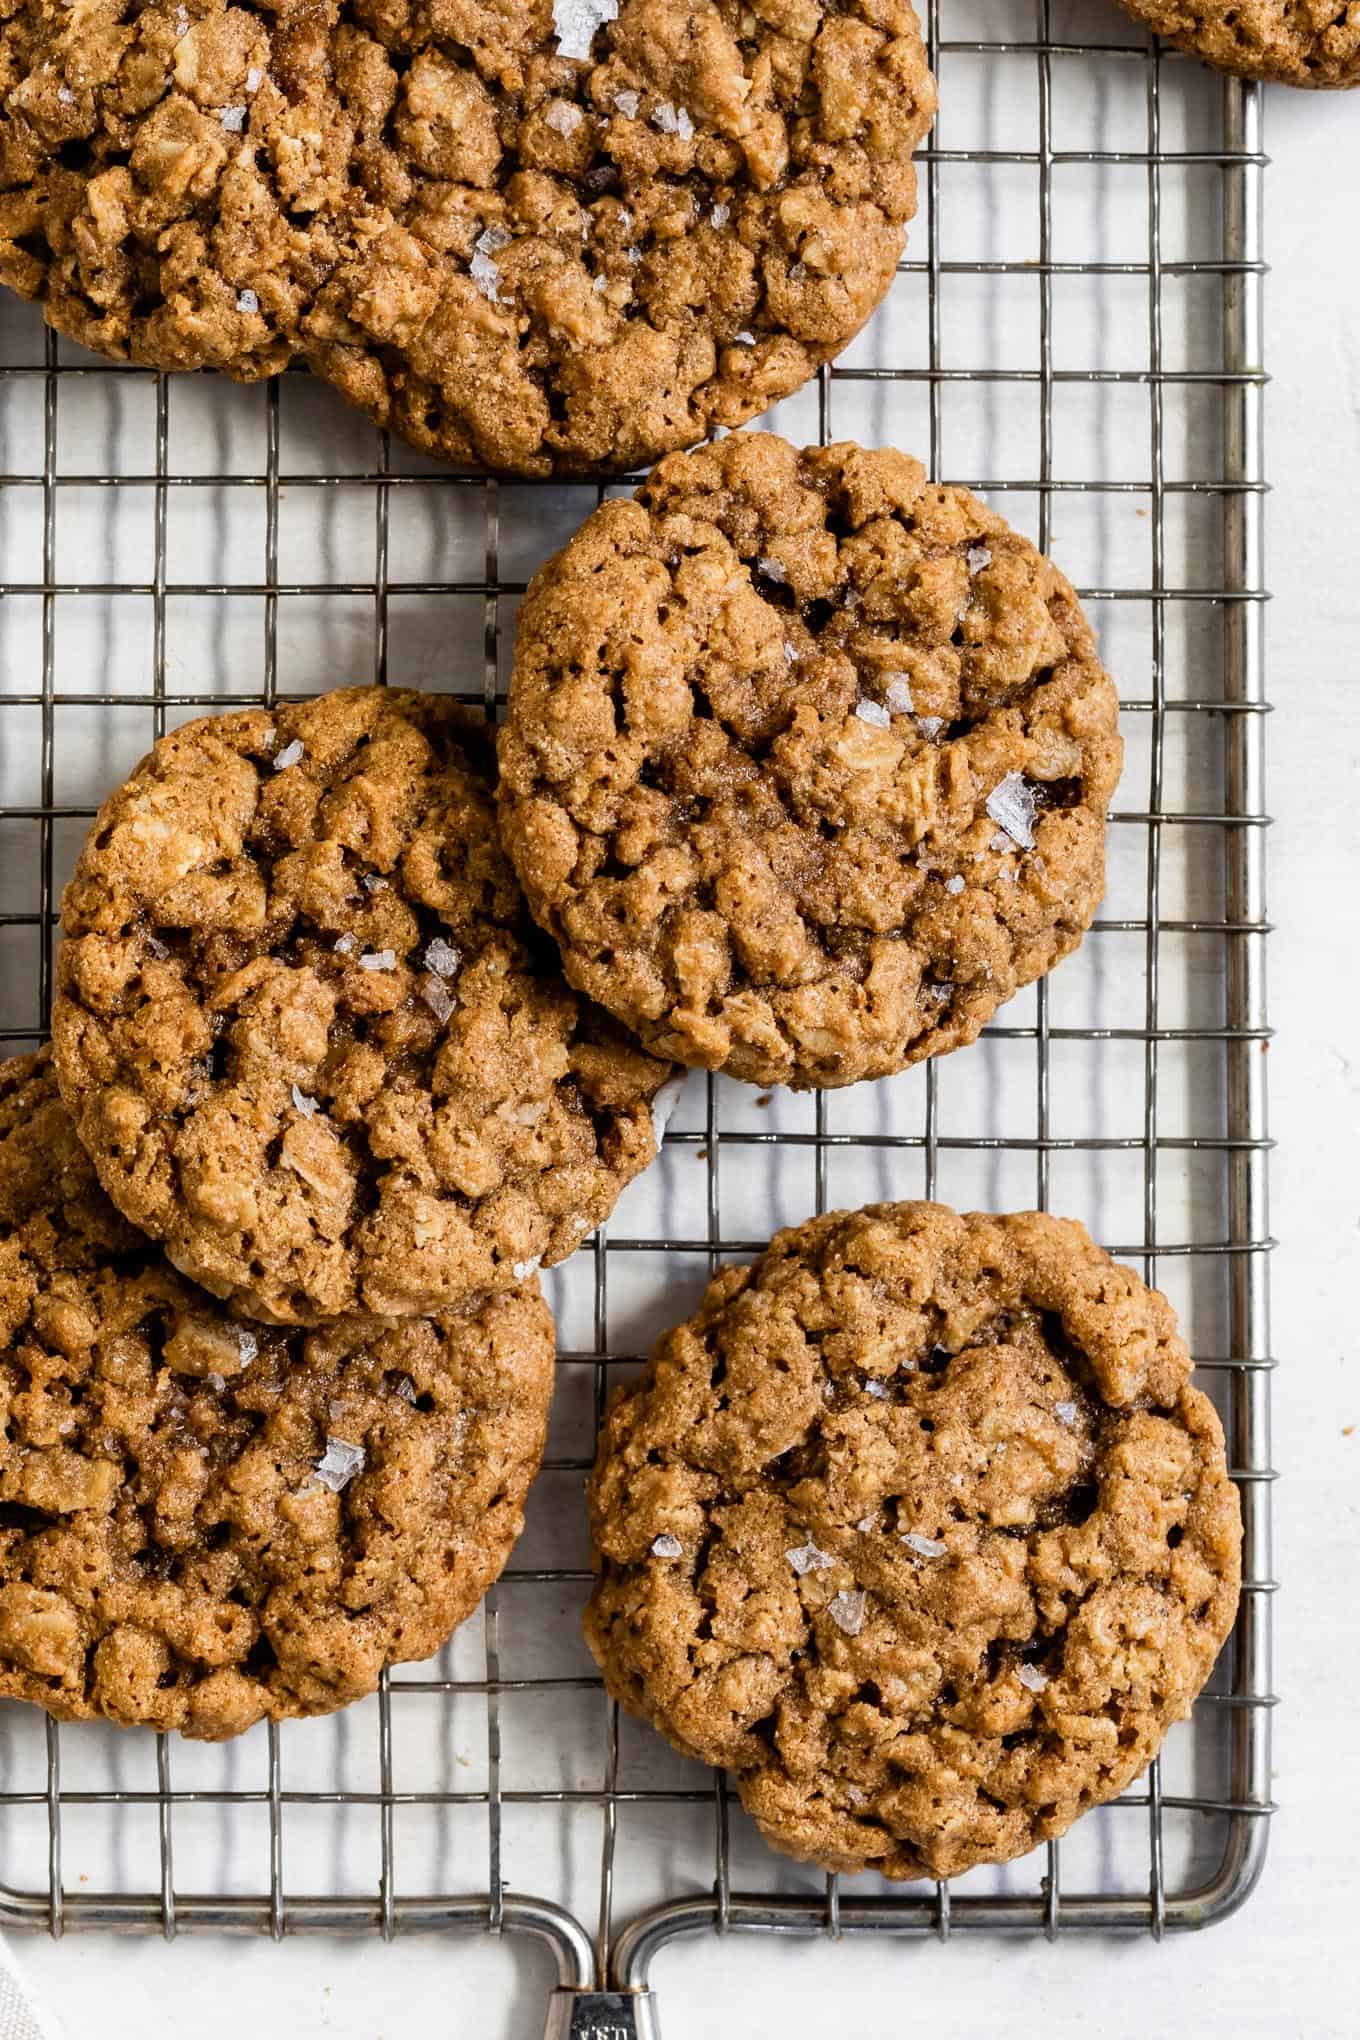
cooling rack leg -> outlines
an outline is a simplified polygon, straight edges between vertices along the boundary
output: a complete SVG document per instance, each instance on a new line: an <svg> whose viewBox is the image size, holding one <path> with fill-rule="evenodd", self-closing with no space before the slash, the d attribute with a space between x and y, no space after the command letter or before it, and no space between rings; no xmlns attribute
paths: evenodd
<svg viewBox="0 0 1360 2040"><path fill-rule="evenodd" d="M550 2002L544 2040L660 2040L655 1997L650 1991L602 1991L557 1989Z"/></svg>

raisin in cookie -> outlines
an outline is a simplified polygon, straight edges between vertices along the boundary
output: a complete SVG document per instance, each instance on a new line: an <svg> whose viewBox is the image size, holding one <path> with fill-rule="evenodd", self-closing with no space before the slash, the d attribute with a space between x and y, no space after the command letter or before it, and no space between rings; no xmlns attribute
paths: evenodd
<svg viewBox="0 0 1360 2040"><path fill-rule="evenodd" d="M833 1870L875 1869L892 1878L944 1877L1022 1854L1129 1785L1197 1695L1232 1624L1240 1580L1240 1515L1216 1412L1189 1382L1190 1362L1167 1301L1096 1247L1078 1224L1032 1213L993 1218L918 1202L829 1215L778 1235L755 1265L723 1271L691 1321L661 1338L642 1380L621 1390L608 1411L589 1497L598 1574L585 1628L611 1694L691 1756L734 1770L741 1799L775 1847Z"/></svg>
<svg viewBox="0 0 1360 2040"><path fill-rule="evenodd" d="M0 1694L36 1702L63 1720L97 1716L216 1740L268 1719L328 1712L373 1691L385 1666L434 1653L497 1577L522 1526L522 1504L543 1450L553 1370L553 1325L535 1286L436 1318L354 1319L311 1332L244 1327L180 1277L105 1199L60 1099L46 1053L0 1064L0 1389L5 1411L0 1482Z"/></svg>
<svg viewBox="0 0 1360 2040"><path fill-rule="evenodd" d="M1344 88L1360 84L1360 12L1343 0L1121 0L1126 9L1153 32L1220 69L1247 77L1307 87Z"/></svg>
<svg viewBox="0 0 1360 2040"><path fill-rule="evenodd" d="M91 348L168 369L210 365L246 379L271 374L299 355L382 425L442 457L533 475L634 465L763 411L846 345L889 288L916 202L912 155L935 109L919 24L909 0L533 0L440 0L436 6L279 0L268 8L207 0L155 0L131 10L107 0L73 9L55 0L17 0L0 29L0 278L41 303L50 322Z"/></svg>
<svg viewBox="0 0 1360 2040"><path fill-rule="evenodd" d="M971 1040L1000 1003L1077 946L1103 892L1105 818L1121 762L1116 696L1071 588L1060 572L965 489L930 486L918 461L844 444L802 451L769 434L748 434L663 461L633 501L608 501L534 581L520 616L508 724L500 736L502 833L537 919L557 940L570 981L618 1015L656 1053L758 1083L830 1086L884 1074Z"/></svg>
<svg viewBox="0 0 1360 2040"><path fill-rule="evenodd" d="M657 1151L649 1105L669 1073L564 985L549 945L534 930L494 829L492 737L482 717L444 698L365 687L270 711L249 710L190 723L164 738L96 817L65 898L54 1023L57 1078L106 1191L127 1217L158 1240L180 1271L265 1321L315 1323L359 1308L386 1316L428 1312L507 1285L571 1251Z"/></svg>

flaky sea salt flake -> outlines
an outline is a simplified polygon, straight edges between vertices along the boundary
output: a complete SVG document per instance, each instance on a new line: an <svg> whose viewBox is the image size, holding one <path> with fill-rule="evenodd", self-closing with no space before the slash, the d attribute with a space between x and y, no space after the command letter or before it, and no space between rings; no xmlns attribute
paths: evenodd
<svg viewBox="0 0 1360 2040"><path fill-rule="evenodd" d="M250 67L247 72L245 89L248 96L254 96L259 90L264 81L265 75L264 71L258 67Z"/></svg>
<svg viewBox="0 0 1360 2040"><path fill-rule="evenodd" d="M601 273L594 276L592 289L598 294L603 294L608 286L608 279L605 274Z"/></svg>
<svg viewBox="0 0 1360 2040"><path fill-rule="evenodd" d="M754 333L746 329L742 329L733 335L733 343L737 345L753 347L755 343Z"/></svg>
<svg viewBox="0 0 1360 2040"><path fill-rule="evenodd" d="M545 125L563 137L570 137L580 126L583 119L581 109L570 101L554 100L549 105L544 115Z"/></svg>
<svg viewBox="0 0 1360 2040"><path fill-rule="evenodd" d="M512 1116L517 1124L528 1126L536 1125L548 1108L548 1101L543 1099L522 1103L514 1109Z"/></svg>
<svg viewBox="0 0 1360 2040"><path fill-rule="evenodd" d="M862 721L873 726L885 728L891 727L891 716L889 710L880 703L870 700L860 700L856 705L854 712L855 716Z"/></svg>
<svg viewBox="0 0 1360 2040"><path fill-rule="evenodd" d="M1054 1412L1057 1417L1065 1426L1072 1427L1076 1425L1078 1418L1078 1411L1075 1402L1069 1401L1060 1401L1054 1405Z"/></svg>
<svg viewBox="0 0 1360 2040"><path fill-rule="evenodd" d="M424 959L427 969L444 979L451 979L457 975L461 959L459 951L441 937L436 937L427 946Z"/></svg>
<svg viewBox="0 0 1360 2040"><path fill-rule="evenodd" d="M242 1366L248 1366L258 1356L258 1340L252 1332L240 1327L234 1327L235 1336Z"/></svg>
<svg viewBox="0 0 1360 2040"><path fill-rule="evenodd" d="M74 94L68 86L62 85L58 90L57 96L60 103L66 105L74 104Z"/></svg>
<svg viewBox="0 0 1360 2040"><path fill-rule="evenodd" d="M219 119L225 132L237 134L244 130L247 116L247 108L243 105L226 107L219 110Z"/></svg>
<svg viewBox="0 0 1360 2040"><path fill-rule="evenodd" d="M947 1547L944 1542L916 1532L909 1532L902 1535L901 1540L914 1554L921 1557L936 1558L946 1555Z"/></svg>
<svg viewBox="0 0 1360 2040"><path fill-rule="evenodd" d="M291 1088L292 1101L295 1108L304 1118L312 1118L319 1108L317 1099L301 1091L298 1085L293 1084Z"/></svg>
<svg viewBox="0 0 1360 2040"><path fill-rule="evenodd" d="M157 937L149 935L146 939L145 946L147 955L154 960L166 960L170 954L169 947Z"/></svg>
<svg viewBox="0 0 1360 2040"><path fill-rule="evenodd" d="M861 1589L851 1590L841 1590L831 1598L827 1605L827 1611L833 1621L845 1634L852 1637L858 1635L862 1629L865 1615L866 1593Z"/></svg>
<svg viewBox="0 0 1360 2040"><path fill-rule="evenodd" d="M301 762L305 754L305 747L300 740L294 739L278 752L273 761L273 769L277 772L287 769Z"/></svg>
<svg viewBox="0 0 1360 2040"><path fill-rule="evenodd" d="M881 1381L874 1379L866 1379L862 1385L864 1393L878 1400L885 1400L889 1398L890 1392L888 1385Z"/></svg>
<svg viewBox="0 0 1360 2040"><path fill-rule="evenodd" d="M361 882L365 890L371 894L376 893L389 887L389 880L381 874L371 872L363 875Z"/></svg>
<svg viewBox="0 0 1360 2040"><path fill-rule="evenodd" d="M989 547L980 544L970 547L966 556L966 562L970 575L975 575L991 564L992 554Z"/></svg>
<svg viewBox="0 0 1360 2040"><path fill-rule="evenodd" d="M627 118L632 119L637 118L640 102L640 94L634 90L624 90L613 94L613 104L615 109Z"/></svg>
<svg viewBox="0 0 1360 2040"><path fill-rule="evenodd" d="M730 218L730 206L724 203L717 203L710 209L710 224L716 229L720 229L727 224Z"/></svg>
<svg viewBox="0 0 1360 2040"><path fill-rule="evenodd" d="M796 664L799 656L797 648L791 643L786 641L783 647L785 661L790 666Z"/></svg>
<svg viewBox="0 0 1360 2040"><path fill-rule="evenodd" d="M895 673L888 676L885 691L885 699L888 709L895 714L912 714L913 704L909 681L905 675Z"/></svg>
<svg viewBox="0 0 1360 2040"><path fill-rule="evenodd" d="M963 891L965 882L961 875L956 874L948 879L945 884L946 893L956 896Z"/></svg>
<svg viewBox="0 0 1360 2040"><path fill-rule="evenodd" d="M803 1546L786 1549L785 1556L796 1574L801 1577L810 1572L827 1569L835 1565L835 1556L821 1550L810 1541Z"/></svg>
<svg viewBox="0 0 1360 2040"><path fill-rule="evenodd" d="M575 61L586 62L590 60L594 36L601 27L618 19L619 0L553 0L553 22L559 56Z"/></svg>
<svg viewBox="0 0 1360 2040"><path fill-rule="evenodd" d="M334 945L335 953L346 956L352 953L357 945L357 939L353 934L345 933L338 937Z"/></svg>
<svg viewBox="0 0 1360 2040"><path fill-rule="evenodd" d="M1017 770L1006 773L988 797L986 807L989 815L1018 847L1028 849L1034 846L1033 822L1036 809L1035 791Z"/></svg>
<svg viewBox="0 0 1360 2040"><path fill-rule="evenodd" d="M874 1527L874 1519L871 1515L858 1520L855 1526L856 1530L862 1533L869 1533Z"/></svg>
<svg viewBox="0 0 1360 2040"><path fill-rule="evenodd" d="M410 1375L402 1373L393 1380L393 1389L395 1394L410 1405L414 1406L417 1400L417 1391L415 1383Z"/></svg>
<svg viewBox="0 0 1360 2040"><path fill-rule="evenodd" d="M662 100L654 109L651 116L652 122L661 132L675 135L684 140L692 139L694 132L693 121L687 109Z"/></svg>
<svg viewBox="0 0 1360 2040"><path fill-rule="evenodd" d="M1043 1692L1050 1683L1048 1676L1036 1665L1025 1663L1018 1666L1017 1675L1020 1683L1030 1691L1036 1694Z"/></svg>
<svg viewBox="0 0 1360 2040"><path fill-rule="evenodd" d="M516 1281L523 1282L536 1273L542 1264L542 1255L533 1255L524 1260L512 1263L512 1273Z"/></svg>
<svg viewBox="0 0 1360 2040"><path fill-rule="evenodd" d="M258 295L253 289L246 288L239 291L237 295L237 310L244 314L257 314L260 309L260 301Z"/></svg>
<svg viewBox="0 0 1360 2040"><path fill-rule="evenodd" d="M935 742L947 725L944 718L932 716L916 717L916 724L919 731L930 741Z"/></svg>
<svg viewBox="0 0 1360 2040"><path fill-rule="evenodd" d="M358 959L360 968L372 972L389 971L395 969L397 959L394 951L390 949L362 953Z"/></svg>
<svg viewBox="0 0 1360 2040"><path fill-rule="evenodd" d="M764 579L779 585L786 585L788 581L787 571L781 562L771 557L763 556L757 558L756 565L757 570Z"/></svg>
<svg viewBox="0 0 1360 2040"><path fill-rule="evenodd" d="M662 1533L655 1538L650 1547L653 1554L659 1557L671 1559L680 1558L683 1554L683 1547L680 1540L671 1533Z"/></svg>
<svg viewBox="0 0 1360 2040"><path fill-rule="evenodd" d="M332 1492L339 1493L363 1470L366 1463L365 1448L342 1439L328 1436L324 1455L315 1468L315 1478Z"/></svg>
<svg viewBox="0 0 1360 2040"><path fill-rule="evenodd" d="M484 229L475 242L468 271L476 287L492 303L499 302L499 267L492 257L511 242L512 237L503 227L492 225Z"/></svg>
<svg viewBox="0 0 1360 2040"><path fill-rule="evenodd" d="M454 1010L457 1002L445 983L439 977L431 976L426 978L421 987L421 997L441 1026L447 1021Z"/></svg>

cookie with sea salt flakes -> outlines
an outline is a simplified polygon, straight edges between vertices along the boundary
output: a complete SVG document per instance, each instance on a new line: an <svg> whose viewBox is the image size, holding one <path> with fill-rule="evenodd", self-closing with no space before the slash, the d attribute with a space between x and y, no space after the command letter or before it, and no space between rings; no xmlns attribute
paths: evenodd
<svg viewBox="0 0 1360 2040"><path fill-rule="evenodd" d="M502 833L537 920L557 941L570 982L616 1014L655 1053L761 1084L831 1087L885 1074L972 1040L999 1005L1077 946L1103 893L1106 814L1121 764L1116 695L1072 589L1059 570L965 489L930 485L918 461L845 443L801 451L771 434L745 434L662 462L632 500L606 502L534 580L520 615L507 723L500 735Z"/></svg>
<svg viewBox="0 0 1360 2040"><path fill-rule="evenodd" d="M620 1390L607 1413L589 1494L597 1576L585 1629L611 1695L690 1756L733 1771L739 1796L773 1846L832 1871L943 1878L1024 1854L1132 1783L1197 1696L1231 1627L1240 1586L1240 1511L1215 1410L1195 1388L1170 1304L1093 1244L1080 1225L1036 1213L960 1216L938 1204L908 1203L828 1215L779 1234L753 1266L723 1270L690 1321L662 1337L642 1378Z"/></svg>
<svg viewBox="0 0 1360 2040"><path fill-rule="evenodd" d="M384 1667L436 1652L500 1573L522 1526L523 1501L543 1451L555 1355L551 1318L534 1285L436 1318L353 1319L311 1332L245 1326L180 1277L105 1198L58 1094L48 1053L0 1063L0 1390L6 1417L0 1448L0 1695L35 1702L63 1720L95 1716L218 1740L261 1720L326 1713L374 1691Z"/></svg>
<svg viewBox="0 0 1360 2040"><path fill-rule="evenodd" d="M1121 0L1126 9L1154 33L1220 69L1251 78L1305 87L1342 88L1360 86L1360 10L1333 0Z"/></svg>
<svg viewBox="0 0 1360 2040"><path fill-rule="evenodd" d="M441 0L438 6L278 0L266 10L217 0L151 0L137 7L16 0L0 26L0 279L41 304L50 323L96 351L165 368L215 367L243 380L269 376L300 357L382 425L444 458L527 474L625 468L760 413L849 343L890 287L917 199L912 157L934 114L934 88L911 0Z"/></svg>
<svg viewBox="0 0 1360 2040"><path fill-rule="evenodd" d="M651 1109L670 1073L563 983L553 950L535 930L495 831L492 733L483 716L442 697L371 687L195 721L166 735L98 813L64 898L53 1024L57 1079L108 1196L189 1277L263 1321L312 1324L357 1310L388 1316L428 1313L506 1287L571 1252L657 1152Z"/></svg>

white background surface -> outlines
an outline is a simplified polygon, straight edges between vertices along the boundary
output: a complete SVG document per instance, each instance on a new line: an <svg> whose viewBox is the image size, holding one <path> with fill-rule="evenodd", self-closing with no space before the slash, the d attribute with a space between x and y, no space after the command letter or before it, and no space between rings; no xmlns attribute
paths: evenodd
<svg viewBox="0 0 1360 2040"><path fill-rule="evenodd" d="M1277 709L1270 732L1272 966L1273 1229L1283 1243L1275 1260L1276 1438L1278 1533L1277 1814L1264 1882L1243 1912L1203 1937L1167 1941L857 1946L682 1943L660 1959L655 1970L667 2040L734 2034L908 2031L1105 2036L1161 2033L1329 2036L1360 2032L1352 1956L1360 1881L1356 1876L1357 1514L1360 1408L1354 1345L1360 1270L1360 1046L1358 1011L1360 687L1355 638L1360 611L1360 275L1354 257L1360 173L1360 98L1273 92L1268 105L1268 362L1275 380L1267 402L1268 461L1274 487L1268 520L1269 684ZM266 1945L183 1940L177 1946L76 1937L58 1945L34 1938L12 1952L75 2037L190 2033L200 2040L324 2032L350 2040L443 2033L535 2035L550 1977L535 1955L470 1940Z"/></svg>

